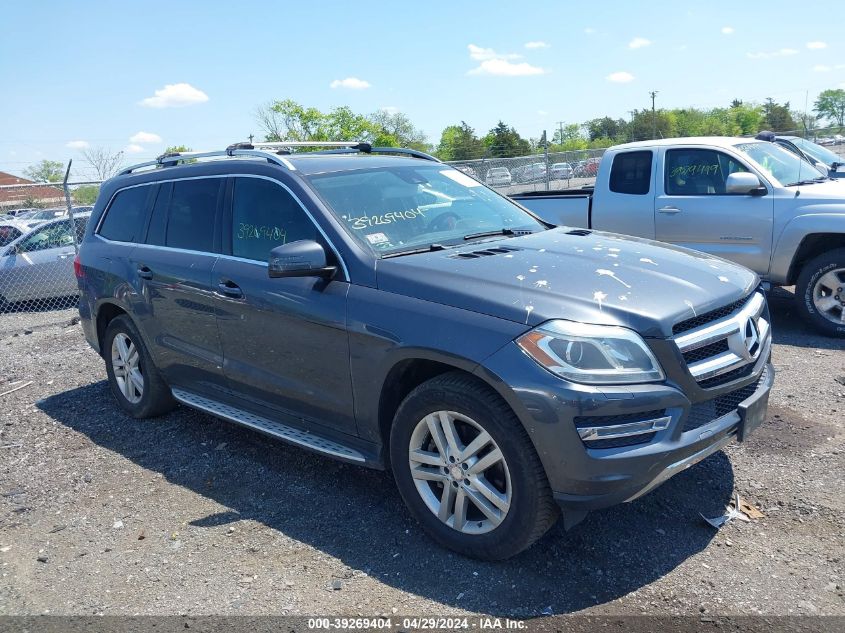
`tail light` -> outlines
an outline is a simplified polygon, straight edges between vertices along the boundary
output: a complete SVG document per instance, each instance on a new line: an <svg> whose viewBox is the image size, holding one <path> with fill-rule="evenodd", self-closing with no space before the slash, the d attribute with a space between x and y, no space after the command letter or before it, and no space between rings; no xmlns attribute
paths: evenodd
<svg viewBox="0 0 845 633"><path fill-rule="evenodd" d="M81 263L79 254L77 253L73 261L74 271L76 278L80 280L84 278L84 271Z"/></svg>

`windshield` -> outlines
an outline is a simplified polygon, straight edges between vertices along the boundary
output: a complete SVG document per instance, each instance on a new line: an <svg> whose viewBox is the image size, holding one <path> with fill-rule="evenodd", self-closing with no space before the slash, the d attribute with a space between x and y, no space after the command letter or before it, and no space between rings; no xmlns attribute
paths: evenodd
<svg viewBox="0 0 845 633"><path fill-rule="evenodd" d="M784 186L791 186L803 181L810 181L820 177L819 171L810 163L776 144L768 142L752 142L735 145L736 149L753 161L765 172L772 176Z"/></svg>
<svg viewBox="0 0 845 633"><path fill-rule="evenodd" d="M374 252L383 255L428 247L434 244L446 246L465 242L468 237L477 238L479 233L507 234L511 231L537 231L545 228L540 222L511 202L457 170L443 165L431 166L402 166L360 170L310 176L310 182L353 238Z"/></svg>
<svg viewBox="0 0 845 633"><path fill-rule="evenodd" d="M817 144L802 138L792 138L791 141L805 153L829 166L835 163L842 163L843 159L831 151Z"/></svg>

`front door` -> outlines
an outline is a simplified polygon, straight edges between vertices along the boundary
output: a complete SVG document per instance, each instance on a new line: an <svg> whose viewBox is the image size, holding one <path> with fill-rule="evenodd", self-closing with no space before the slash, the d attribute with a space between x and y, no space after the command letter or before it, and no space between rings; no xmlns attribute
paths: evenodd
<svg viewBox="0 0 845 633"><path fill-rule="evenodd" d="M355 433L346 314L346 304L349 285L346 280L327 280L317 277L289 278L270 278L266 269L270 250L278 245L304 239L321 240L316 226L289 191L275 181L256 177L235 177L233 181L231 210L224 222L224 252L230 244L230 256L222 256L215 265L213 281L218 295L218 323L224 358L224 373L235 396L247 406L308 425L315 422L349 434Z"/></svg>
<svg viewBox="0 0 845 633"><path fill-rule="evenodd" d="M723 152L707 148L691 147L665 150L663 174L658 183L658 194L655 199L655 226L657 239L707 253L736 262L764 275L768 273L772 238L773 208L774 195L772 189L764 196L726 193L726 180L730 173L751 170L738 159Z"/></svg>

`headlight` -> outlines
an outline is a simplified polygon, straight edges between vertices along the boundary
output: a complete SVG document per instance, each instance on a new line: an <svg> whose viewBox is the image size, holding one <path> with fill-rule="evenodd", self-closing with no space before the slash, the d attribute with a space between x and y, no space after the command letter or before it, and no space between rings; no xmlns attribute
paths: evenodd
<svg viewBox="0 0 845 633"><path fill-rule="evenodd" d="M551 372L570 381L589 384L624 384L660 381L665 378L658 362L640 336L633 331L620 327L585 324L561 320L553 320L545 323L515 340L520 348L538 363Z"/></svg>

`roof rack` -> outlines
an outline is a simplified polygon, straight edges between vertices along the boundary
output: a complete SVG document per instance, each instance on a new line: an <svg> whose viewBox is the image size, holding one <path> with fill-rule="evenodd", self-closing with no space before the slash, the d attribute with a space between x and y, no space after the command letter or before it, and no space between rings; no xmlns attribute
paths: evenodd
<svg viewBox="0 0 845 633"><path fill-rule="evenodd" d="M117 175L126 175L147 167L173 167L182 162L204 158L248 156L262 158L295 172L293 164L283 156L291 154L291 149L299 147L328 147L333 149L313 151L308 154L324 154L373 153L403 155L436 162L442 162L434 156L412 149L389 147L372 147L371 143L363 142L282 141L256 143L240 142L230 145L224 150L189 152L170 152L162 154L154 160L134 165L121 170Z"/></svg>

